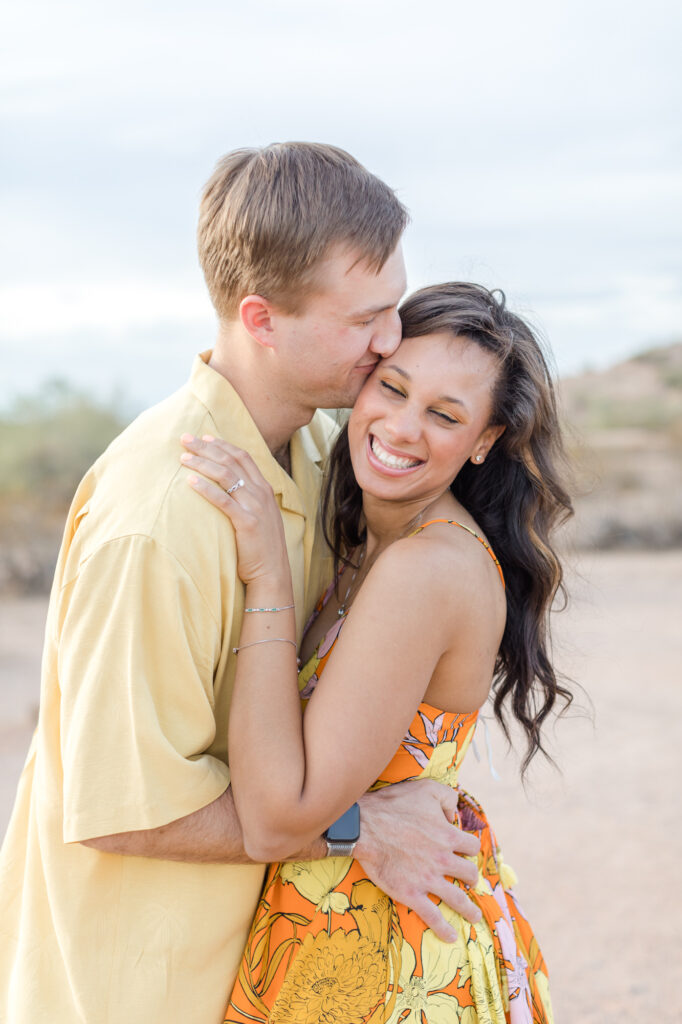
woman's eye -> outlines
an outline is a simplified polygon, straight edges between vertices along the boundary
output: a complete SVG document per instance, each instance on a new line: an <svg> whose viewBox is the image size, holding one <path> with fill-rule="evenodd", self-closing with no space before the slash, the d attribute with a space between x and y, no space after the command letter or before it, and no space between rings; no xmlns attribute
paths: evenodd
<svg viewBox="0 0 682 1024"><path fill-rule="evenodd" d="M405 397L402 391L385 381L381 381L381 386L392 393L401 397Z"/></svg>
<svg viewBox="0 0 682 1024"><path fill-rule="evenodd" d="M444 413L437 410L432 410L435 416L447 423L453 425L459 422L456 418L451 417Z"/></svg>
<svg viewBox="0 0 682 1024"><path fill-rule="evenodd" d="M359 326L365 327L370 325L374 322L375 318L375 316L367 320L359 322Z"/></svg>

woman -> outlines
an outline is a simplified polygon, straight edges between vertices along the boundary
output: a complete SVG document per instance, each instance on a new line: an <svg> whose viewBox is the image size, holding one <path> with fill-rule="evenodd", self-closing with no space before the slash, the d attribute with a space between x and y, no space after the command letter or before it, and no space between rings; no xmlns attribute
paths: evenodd
<svg viewBox="0 0 682 1024"><path fill-rule="evenodd" d="M321 600L304 636L300 688L309 702L302 718L298 690L291 583L277 503L248 456L219 441L210 458L193 461L205 478L193 478L196 489L228 514L235 527L247 608L240 641L229 737L234 795L247 851L256 859L280 861L326 829L368 788L425 776L456 787L459 768L493 681L495 713L504 725L507 704L526 732L528 747L523 768L541 747L540 727L559 696L568 704L571 695L557 681L547 651L548 612L563 575L551 542L552 529L571 512L560 478L561 442L551 381L539 347L529 327L505 308L504 296L470 284L447 284L418 291L402 306L403 340L395 355L379 364L361 393L333 453L324 501L329 540L337 559L337 577ZM552 1021L545 965L534 937L509 888L513 880L479 804L461 792L459 825L480 835L479 881L470 894L483 913L475 926L442 906L452 928L452 943L439 941L412 911L384 896L350 857L271 865L225 1021L317 1022L480 1021Z"/></svg>

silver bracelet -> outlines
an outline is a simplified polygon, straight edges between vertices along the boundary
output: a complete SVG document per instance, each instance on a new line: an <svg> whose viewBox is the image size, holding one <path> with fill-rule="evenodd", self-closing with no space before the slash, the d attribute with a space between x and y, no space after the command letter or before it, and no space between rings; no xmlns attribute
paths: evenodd
<svg viewBox="0 0 682 1024"><path fill-rule="evenodd" d="M265 612L277 612L294 608L295 606L294 604L290 604L290 605L278 607L248 607L244 609L244 613Z"/></svg>
<svg viewBox="0 0 682 1024"><path fill-rule="evenodd" d="M286 638L270 638L252 642L237 647L233 647L232 652L237 655L239 651L256 645L274 642L284 642L292 644L296 648L297 646L296 641Z"/></svg>

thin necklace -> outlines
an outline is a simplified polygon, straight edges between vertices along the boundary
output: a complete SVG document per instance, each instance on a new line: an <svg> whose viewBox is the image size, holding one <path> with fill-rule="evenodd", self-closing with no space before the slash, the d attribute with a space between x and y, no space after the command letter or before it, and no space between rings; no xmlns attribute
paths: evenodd
<svg viewBox="0 0 682 1024"><path fill-rule="evenodd" d="M365 538L357 564L354 570L344 597L342 602L338 608L337 615L340 619L345 614L349 603L349 599L354 583L363 563L367 546L367 542ZM418 527L422 520L426 509L426 507L410 521L405 529L395 540L402 539L412 531Z"/></svg>
<svg viewBox="0 0 682 1024"><path fill-rule="evenodd" d="M349 596L358 573L362 565L366 550L366 540L365 540L356 566L353 573L348 587L345 594L343 601L339 607L337 615L340 619L345 613Z"/></svg>

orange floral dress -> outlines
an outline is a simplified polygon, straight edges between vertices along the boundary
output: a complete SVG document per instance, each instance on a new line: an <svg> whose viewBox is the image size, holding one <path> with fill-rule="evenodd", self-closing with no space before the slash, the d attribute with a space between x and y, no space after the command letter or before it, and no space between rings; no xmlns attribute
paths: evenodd
<svg viewBox="0 0 682 1024"><path fill-rule="evenodd" d="M459 826L477 835L481 842L478 884L468 892L483 912L481 921L474 926L442 903L440 909L459 934L455 943L443 943L409 907L394 902L368 879L359 862L349 857L270 865L225 1018L226 1024L248 1024L255 1021L273 1024L477 1024L553 1024L547 970L536 939L513 894L514 873L505 862L481 806L457 785L459 770L474 733L479 712L458 715L421 703L401 746L372 788L427 777L459 790ZM320 678L344 621L335 622L300 673L301 698L308 698ZM317 615L333 592L333 583L317 605Z"/></svg>

